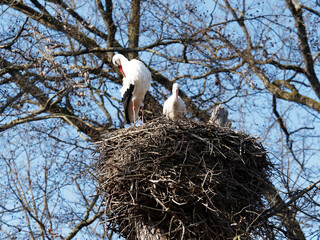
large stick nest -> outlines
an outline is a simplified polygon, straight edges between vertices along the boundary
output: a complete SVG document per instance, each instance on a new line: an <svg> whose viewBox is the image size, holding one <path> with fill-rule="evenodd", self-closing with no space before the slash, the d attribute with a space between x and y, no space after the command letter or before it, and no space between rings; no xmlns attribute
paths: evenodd
<svg viewBox="0 0 320 240"><path fill-rule="evenodd" d="M105 224L127 239L137 239L140 225L154 229L166 239L230 239L241 236L245 238L254 238L260 235L264 236L269 224L260 216L265 208L262 194L271 171L271 165L262 146L256 139L245 134L214 126L190 122L174 122L164 119L157 119L139 127L134 127L118 130L103 140L97 143L100 155L97 166L98 177L101 193L105 197L106 209Z"/></svg>

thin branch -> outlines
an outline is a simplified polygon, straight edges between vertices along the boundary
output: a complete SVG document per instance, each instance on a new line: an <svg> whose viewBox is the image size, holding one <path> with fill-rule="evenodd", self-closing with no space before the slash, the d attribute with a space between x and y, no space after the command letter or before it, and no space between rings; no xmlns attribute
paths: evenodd
<svg viewBox="0 0 320 240"><path fill-rule="evenodd" d="M0 49L2 48L6 49L10 49L11 47L20 36L24 30L25 28L26 23L27 23L29 19L28 16L20 29L14 38L8 43L4 45L0 45Z"/></svg>
<svg viewBox="0 0 320 240"><path fill-rule="evenodd" d="M298 73L306 74L306 73L305 69L304 69L299 66L287 64L283 64L272 59L268 59L264 61L257 61L258 64L262 65L266 64L270 64L280 69L285 70L292 70Z"/></svg>
<svg viewBox="0 0 320 240"><path fill-rule="evenodd" d="M301 53L304 60L305 67L306 71L306 75L309 81L314 92L320 100L320 83L315 72L314 66L314 62L309 44L307 31L304 22L302 9L300 3L295 0L286 0L287 5L292 14L293 18L294 18L297 29L297 32L300 44Z"/></svg>
<svg viewBox="0 0 320 240"><path fill-rule="evenodd" d="M278 122L281 129L284 133L286 136L286 140L287 146L295 161L299 164L301 168L304 168L303 164L301 163L300 162L295 155L295 154L293 150L293 146L291 138L290 140L290 135L291 135L287 129L284 122L282 118L278 112L277 109L277 105L276 98L273 94L273 99L272 103L273 109L273 113L275 114L277 122Z"/></svg>
<svg viewBox="0 0 320 240"><path fill-rule="evenodd" d="M92 200L91 204L87 209L82 220L77 224L74 228L64 239L65 240L69 240L73 238L82 228L87 226L89 225L97 219L101 217L104 212L102 211L95 213L95 215L89 219L88 218L90 213L92 209L95 205L99 197L99 195L95 195L94 199Z"/></svg>
<svg viewBox="0 0 320 240"><path fill-rule="evenodd" d="M163 41L156 42L146 46L142 47L122 48L124 47L106 47L108 48L95 47L77 51L75 52L70 52L62 51L53 53L52 56L76 56L90 53L101 52L101 53L108 52L127 52L125 53L132 52L136 52L149 50L155 47L162 46L166 46L172 44L181 43L181 39L175 39L171 40Z"/></svg>
<svg viewBox="0 0 320 240"><path fill-rule="evenodd" d="M286 202L282 200L283 201L278 201L277 204L273 205L273 207L269 213L266 215L269 217L279 214L279 212L283 212L281 210L285 209L283 208L288 208L293 203L297 201L298 199L302 198L305 194L309 192L315 188L320 188L320 179L319 179L308 186L301 190L296 191L290 199L290 200Z"/></svg>
<svg viewBox="0 0 320 240"><path fill-rule="evenodd" d="M89 31L99 36L104 39L108 39L108 35L107 35L92 25L91 25L76 12L69 6L64 2L60 0L48 0L51 2L56 4L60 6L64 9L74 18L83 26Z"/></svg>
<svg viewBox="0 0 320 240"><path fill-rule="evenodd" d="M15 1L9 0L2 0L1 3L7 5L16 10L27 15L28 16L33 19L47 27L54 30L65 33L66 35L71 37L87 48L98 47L98 44L86 34L82 32L76 27L66 22L62 22L58 20L52 16L48 14L41 13L23 3L22 1L14 0ZM104 59L103 56L98 56L102 59Z"/></svg>
<svg viewBox="0 0 320 240"><path fill-rule="evenodd" d="M272 214L268 214L268 212L265 212L264 217L270 218L271 216L276 215L280 220L285 227L287 231L287 235L288 239L304 240L306 239L302 230L301 231L300 223L295 219L295 215L291 208L289 207L281 197L279 193L275 187L271 182L267 182L266 185L266 189L264 195L271 206L274 210L277 206L281 206L282 212L278 209L272 212Z"/></svg>
<svg viewBox="0 0 320 240"><path fill-rule="evenodd" d="M23 90L21 91L16 95L13 97L9 98L7 102L2 106L0 108L0 114L2 114L8 106L9 106L16 101L21 97L23 96L24 92Z"/></svg>
<svg viewBox="0 0 320 240"><path fill-rule="evenodd" d="M308 6L301 4L301 8L302 8L318 16L319 18L320 16L320 12L317 11L313 8L309 8Z"/></svg>

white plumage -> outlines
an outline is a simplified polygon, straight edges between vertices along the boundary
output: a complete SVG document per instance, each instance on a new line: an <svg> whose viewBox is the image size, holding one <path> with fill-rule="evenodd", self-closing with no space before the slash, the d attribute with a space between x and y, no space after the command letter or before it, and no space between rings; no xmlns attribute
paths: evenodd
<svg viewBox="0 0 320 240"><path fill-rule="evenodd" d="M178 95L179 86L178 83L174 83L173 86L172 91L172 95L165 101L163 109L163 114L168 118L175 121L184 117L186 113L186 106L184 102Z"/></svg>
<svg viewBox="0 0 320 240"><path fill-rule="evenodd" d="M217 126L222 127L231 128L232 123L231 122L228 118L228 111L219 104L219 105L215 107L209 120L209 124L213 124Z"/></svg>
<svg viewBox="0 0 320 240"><path fill-rule="evenodd" d="M114 65L117 66L123 75L123 85L121 89L121 95L124 107L125 115L127 123L135 122L138 116L139 110L141 106L142 109L142 122L143 120L143 103L145 95L149 89L151 85L151 73L141 61L135 59L129 60L121 54L114 55L112 60Z"/></svg>

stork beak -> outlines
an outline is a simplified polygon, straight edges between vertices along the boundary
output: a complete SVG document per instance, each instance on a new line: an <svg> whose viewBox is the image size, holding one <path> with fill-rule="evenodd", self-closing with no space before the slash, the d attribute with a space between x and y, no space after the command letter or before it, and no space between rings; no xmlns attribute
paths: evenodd
<svg viewBox="0 0 320 240"><path fill-rule="evenodd" d="M123 70L121 65L118 67L123 76L126 78L126 76Z"/></svg>

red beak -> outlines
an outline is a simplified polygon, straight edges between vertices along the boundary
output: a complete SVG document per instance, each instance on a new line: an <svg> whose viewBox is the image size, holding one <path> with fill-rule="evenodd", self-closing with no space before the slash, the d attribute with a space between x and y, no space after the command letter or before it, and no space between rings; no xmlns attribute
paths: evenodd
<svg viewBox="0 0 320 240"><path fill-rule="evenodd" d="M123 76L126 78L126 76L123 70L121 65L118 67Z"/></svg>

